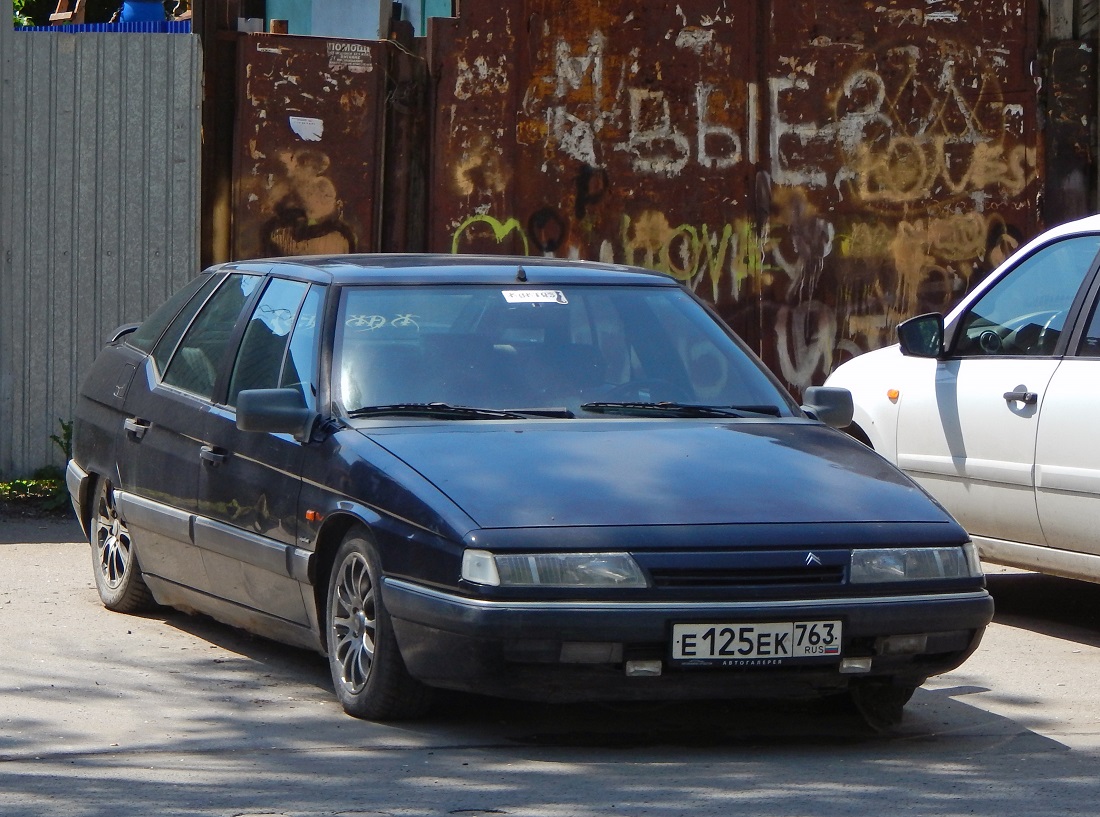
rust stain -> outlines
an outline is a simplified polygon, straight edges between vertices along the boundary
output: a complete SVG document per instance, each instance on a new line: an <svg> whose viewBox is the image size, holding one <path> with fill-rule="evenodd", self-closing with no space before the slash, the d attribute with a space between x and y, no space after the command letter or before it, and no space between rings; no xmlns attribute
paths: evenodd
<svg viewBox="0 0 1100 817"><path fill-rule="evenodd" d="M341 252L376 248L379 158L383 149L381 112L386 100L383 56L385 44L303 37L280 36L276 47L274 38L262 35L242 38L238 47L245 87L241 97L250 103L242 107L234 174L233 253L238 258Z"/></svg>

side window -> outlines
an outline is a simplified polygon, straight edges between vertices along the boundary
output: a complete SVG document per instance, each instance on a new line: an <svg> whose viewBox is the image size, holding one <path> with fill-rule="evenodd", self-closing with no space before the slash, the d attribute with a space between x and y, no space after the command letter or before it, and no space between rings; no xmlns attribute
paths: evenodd
<svg viewBox="0 0 1100 817"><path fill-rule="evenodd" d="M280 377L279 386L283 388L295 388L302 392L307 406L314 409L316 405L316 394L313 389L315 380L317 340L321 319L325 291L323 287L314 285L310 288L298 316Z"/></svg>
<svg viewBox="0 0 1100 817"><path fill-rule="evenodd" d="M194 297L199 305L213 287L217 279L212 275L203 275L194 279L173 295L159 307L132 333L126 336L125 343L144 352L149 352L160 337L168 325ZM201 290L202 295L196 297Z"/></svg>
<svg viewBox="0 0 1100 817"><path fill-rule="evenodd" d="M1100 300L1093 307L1093 311L1089 324L1081 341L1077 354L1082 357L1100 357Z"/></svg>
<svg viewBox="0 0 1100 817"><path fill-rule="evenodd" d="M1074 300L1100 248L1100 236L1088 235L1071 238L1043 248L1025 259L984 294L963 318L954 345L954 354L958 356L1047 356L1053 353Z"/></svg>
<svg viewBox="0 0 1100 817"><path fill-rule="evenodd" d="M259 275L238 273L230 275L203 307L180 342L168 365L162 382L207 398L212 397L219 363L227 349L233 329L250 295L262 279Z"/></svg>
<svg viewBox="0 0 1100 817"><path fill-rule="evenodd" d="M271 280L251 316L235 362L230 382L228 405L235 405L240 390L278 387L289 336L308 284L277 278Z"/></svg>
<svg viewBox="0 0 1100 817"><path fill-rule="evenodd" d="M179 312L156 344L152 352L152 358L155 364L158 375L162 376L176 346L197 312L205 302L214 286L223 279L212 275L209 280L204 284L200 293L188 301L186 305ZM127 338L131 344L136 336L139 339L145 327L144 325Z"/></svg>

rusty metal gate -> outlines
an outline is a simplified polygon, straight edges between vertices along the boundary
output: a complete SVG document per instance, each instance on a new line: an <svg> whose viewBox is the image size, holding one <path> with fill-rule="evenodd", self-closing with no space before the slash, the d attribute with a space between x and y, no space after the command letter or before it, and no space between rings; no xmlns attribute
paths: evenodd
<svg viewBox="0 0 1100 817"><path fill-rule="evenodd" d="M382 205L405 216L409 209L406 190L386 190L385 180L396 178L402 185L418 164L417 156L401 154L398 162L386 164L387 134L403 135L416 130L408 123L423 116L423 103L417 98L410 113L396 87L414 70L407 66L412 58L389 43L306 37L257 35L241 38L239 48L237 122L234 130L233 257L244 258L406 249L394 233L410 229L403 219L387 219ZM423 88L424 80L412 77L407 84ZM383 241L383 225L396 223Z"/></svg>
<svg viewBox="0 0 1100 817"><path fill-rule="evenodd" d="M602 0L564 6L543 0L506 3L464 0L460 19L432 21L430 60L435 87L427 241L433 251L544 254L638 264L667 271L710 300L795 391L822 380L841 358L889 342L898 320L954 302L1038 226L1039 163L1034 68L1038 0L976 0L966 4L913 0L869 5L856 0L744 2L685 0L641 4Z"/></svg>

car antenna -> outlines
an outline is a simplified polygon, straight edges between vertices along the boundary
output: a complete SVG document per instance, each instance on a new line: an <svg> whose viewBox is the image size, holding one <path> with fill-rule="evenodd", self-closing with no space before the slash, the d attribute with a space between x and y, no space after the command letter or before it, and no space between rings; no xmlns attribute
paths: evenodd
<svg viewBox="0 0 1100 817"><path fill-rule="evenodd" d="M516 278L517 282L527 282L528 278L525 270L520 266L517 271Z"/></svg>

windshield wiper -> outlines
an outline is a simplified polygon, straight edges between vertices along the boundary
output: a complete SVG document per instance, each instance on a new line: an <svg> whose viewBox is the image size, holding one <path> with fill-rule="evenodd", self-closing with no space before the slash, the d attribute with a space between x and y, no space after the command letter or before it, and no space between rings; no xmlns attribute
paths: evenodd
<svg viewBox="0 0 1100 817"><path fill-rule="evenodd" d="M664 401L660 402L650 402L635 401L631 402L594 402L582 404L581 409L592 413L614 413L648 415L658 414L664 416L690 418L711 418L778 417L782 415L778 406L768 405L720 406L681 403Z"/></svg>
<svg viewBox="0 0 1100 817"><path fill-rule="evenodd" d="M425 417L437 419L471 420L484 419L524 419L524 415L517 412L461 406L455 406L441 402L431 403L405 403L362 407L348 412L348 417L355 418L386 416L402 416Z"/></svg>

